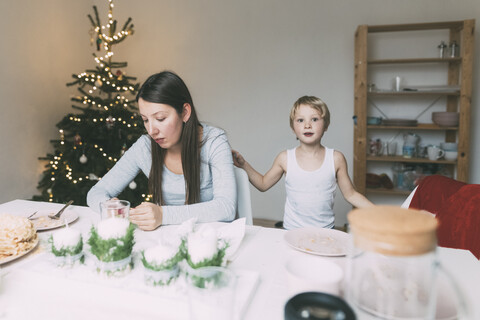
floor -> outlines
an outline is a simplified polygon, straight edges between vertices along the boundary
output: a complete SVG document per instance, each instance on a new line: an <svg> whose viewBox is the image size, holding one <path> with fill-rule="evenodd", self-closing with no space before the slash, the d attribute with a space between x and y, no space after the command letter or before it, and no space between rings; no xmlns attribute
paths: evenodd
<svg viewBox="0 0 480 320"><path fill-rule="evenodd" d="M282 221L269 220L267 219L261 219L253 218L253 224L257 226L259 226L271 228L283 228L279 226L275 226ZM335 226L335 229L340 230L346 232L347 230L347 226Z"/></svg>
<svg viewBox="0 0 480 320"><path fill-rule="evenodd" d="M275 228L275 224L280 221L278 221L265 219L259 219L253 218L253 224L257 226L267 227L271 228Z"/></svg>

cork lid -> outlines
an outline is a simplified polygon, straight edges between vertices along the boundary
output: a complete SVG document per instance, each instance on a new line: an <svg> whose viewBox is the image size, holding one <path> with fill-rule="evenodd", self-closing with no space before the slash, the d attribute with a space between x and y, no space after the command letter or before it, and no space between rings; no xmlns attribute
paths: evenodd
<svg viewBox="0 0 480 320"><path fill-rule="evenodd" d="M408 209L392 206L378 206L374 207L352 210L347 216L354 239L354 243L358 247L368 251L375 251L386 255L405 256L423 254L435 250L437 240L436 231L438 223L434 216L427 212L418 210Z"/></svg>

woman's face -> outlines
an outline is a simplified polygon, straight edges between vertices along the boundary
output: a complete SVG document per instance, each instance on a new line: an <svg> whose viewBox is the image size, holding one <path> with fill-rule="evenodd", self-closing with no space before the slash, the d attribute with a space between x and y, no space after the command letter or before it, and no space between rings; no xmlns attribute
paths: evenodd
<svg viewBox="0 0 480 320"><path fill-rule="evenodd" d="M187 117L184 115L180 116L173 107L169 105L149 102L140 98L138 102L139 106L139 110L146 129L151 138L156 141L157 144L164 149L181 149L181 137L183 126L183 121L189 119L181 119Z"/></svg>

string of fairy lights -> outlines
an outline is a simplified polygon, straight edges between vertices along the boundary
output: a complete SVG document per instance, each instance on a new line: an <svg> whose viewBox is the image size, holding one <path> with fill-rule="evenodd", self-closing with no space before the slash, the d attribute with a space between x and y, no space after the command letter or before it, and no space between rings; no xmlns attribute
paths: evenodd
<svg viewBox="0 0 480 320"><path fill-rule="evenodd" d="M132 26L128 27L131 20L130 17L125 25L123 30L114 34L115 25L116 23L113 18L113 0L109 0L108 19L107 25L100 25L96 8L97 22L94 29L97 37L97 44L102 43L105 54L102 58L94 54L94 60L100 68L101 72L105 71L106 75L84 72L77 75L78 80L92 86L88 91L90 96L86 94L82 97L77 97L76 100L82 102L84 105L95 106L106 111L113 107L118 106L129 107L130 100L122 94L126 92L131 94L135 94L135 87L131 85L125 85L120 83L123 79L123 74L120 70L114 75L110 67L111 63L111 59L114 54L112 50L113 45L117 44L133 33ZM72 168L63 156L63 152L54 156L50 163L52 169L50 180L54 183L60 173L59 163L63 163L67 172L65 176L72 184L76 184L85 180L100 180L101 178L92 173L85 175L75 175ZM94 117L91 121L95 123L99 122L103 122L112 127L116 124L123 125L128 128L137 127L134 115L127 119L117 118L109 116L107 117ZM98 101L104 101L100 98L96 98L92 95L100 88L107 92L120 92L113 98L114 102L103 104ZM113 166L118 160L118 158L110 155L105 152L105 148L97 144L93 144L94 149L98 151L100 155L109 160ZM60 145L65 145L65 133L63 129L59 129L60 141ZM71 116L69 120L75 122L88 121L78 116ZM73 144L73 150L83 145L83 141L79 141ZM49 197L49 201L53 201L53 193L51 188L47 190ZM141 194L145 201L150 201L151 195ZM83 154L79 162L87 161L85 154ZM131 189L135 189L136 185L133 181L130 185ZM92 24L95 24L94 20L89 16Z"/></svg>

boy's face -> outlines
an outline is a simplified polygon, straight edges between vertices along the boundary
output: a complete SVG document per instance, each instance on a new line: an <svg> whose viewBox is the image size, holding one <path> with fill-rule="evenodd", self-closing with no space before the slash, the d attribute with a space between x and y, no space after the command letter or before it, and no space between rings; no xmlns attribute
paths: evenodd
<svg viewBox="0 0 480 320"><path fill-rule="evenodd" d="M325 125L325 122L320 111L317 110L308 105L301 104L295 113L293 124L293 130L300 142L307 144L313 144L320 143L322 137L324 133L327 129Z"/></svg>

